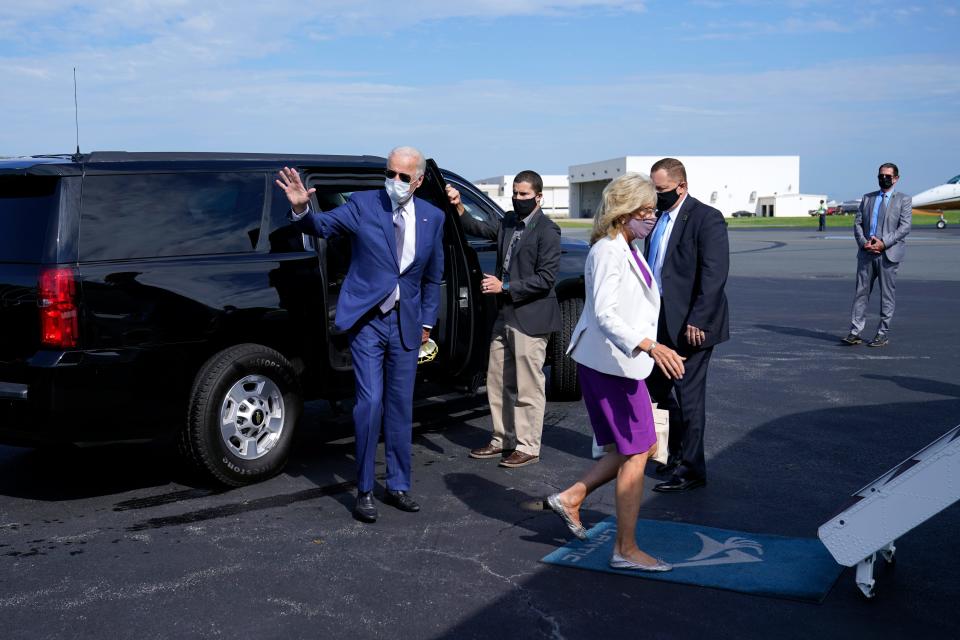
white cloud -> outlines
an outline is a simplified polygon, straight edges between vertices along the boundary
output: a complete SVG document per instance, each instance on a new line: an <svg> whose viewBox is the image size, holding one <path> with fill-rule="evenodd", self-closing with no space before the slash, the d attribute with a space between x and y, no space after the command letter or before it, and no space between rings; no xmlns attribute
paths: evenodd
<svg viewBox="0 0 960 640"><path fill-rule="evenodd" d="M54 0L35 0L30 3L4 3L0 10L0 84L5 89L0 108L0 155L68 151L74 148L72 66L79 70L81 145L83 149L263 151L382 154L396 143L412 142L469 177L501 173L506 158L511 166L533 165L547 173L563 172L569 164L635 153L799 153L828 161L831 146L857 147L860 154L881 153L883 136L906 164L934 163L934 148L956 148L960 141L954 110L960 85L951 56L850 60L825 65L750 72L649 74L616 80L560 81L534 92L525 81L500 80L501 69L470 70L461 81L420 85L378 70L347 71L335 60L290 59L288 64L275 64L298 44L365 30L383 34L385 23L398 30L424 20L635 10L643 11L645 4L618 0L483 0L463 5L445 0L414 0L404 5L405 22L388 22L382 3L323 0L311 3L276 0L268 4L204 2L202 11L184 0L74 3ZM848 29L841 16L808 23L715 22L708 25L716 33L782 33L807 27L826 32ZM904 120L901 113L919 111L920 116Z"/></svg>
<svg viewBox="0 0 960 640"><path fill-rule="evenodd" d="M417 137L416 144L435 149L480 173L490 173L497 157L529 154L529 159L552 157L562 168L577 161L641 152L650 146L685 145L685 152L744 152L784 152L807 146L812 139L870 137L883 128L914 132L934 130L938 112L930 111L930 123L898 120L904 103L926 104L939 99L945 112L960 94L960 84L951 61L930 59L858 61L801 69L729 74L669 73L607 82L556 84L547 92L529 92L525 83L494 79L461 81L425 86L349 77L323 77L294 68L257 71L220 67L184 69L187 78L159 72L150 82L127 82L124 74L143 72L147 61L103 60L104 68L80 79L81 144L85 149L230 150L303 152L380 153L399 138ZM71 149L73 136L72 81L68 65L53 69L47 74L22 74L0 59L0 85L18 87L17 97L0 106L6 126L0 131L0 153L31 153ZM872 83L868 79L882 68L896 82ZM661 100L649 87L670 87L669 97Z"/></svg>
<svg viewBox="0 0 960 640"><path fill-rule="evenodd" d="M88 0L82 3L65 0L37 0L29 3L3 3L0 7L0 37L10 42L33 43L64 43L61 39L51 41L50 36L56 34L72 43L87 42L121 43L132 35L148 39L176 37L216 28L236 42L243 42L248 46L258 41L244 39L255 34L285 37L307 36L312 26L320 27L325 35L374 29L382 33L404 28L423 22L455 18L496 18L518 16L563 15L585 10L642 12L646 3L635 0L477 0L467 3L450 2L446 0L408 0L401 6L385 4L378 0L317 0L309 1L277 0L267 3L215 0L208 0L200 5L188 0L128 0L122 3L111 0Z"/></svg>

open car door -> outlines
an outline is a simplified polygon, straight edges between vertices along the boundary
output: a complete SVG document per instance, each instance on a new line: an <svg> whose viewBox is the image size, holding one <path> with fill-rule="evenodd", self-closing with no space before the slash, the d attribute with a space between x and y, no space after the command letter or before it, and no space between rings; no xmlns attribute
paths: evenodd
<svg viewBox="0 0 960 640"><path fill-rule="evenodd" d="M444 244L444 274L441 287L440 317L431 337L438 343L439 353L435 360L419 365L425 370L418 373L430 378L458 378L476 370L476 363L471 367L472 360L486 357L477 346L485 337L480 304L480 282L482 275L476 253L467 243L459 221L459 215L446 196L444 179L435 161L430 159L427 163L423 185L418 189L416 195L432 203L445 213L443 240Z"/></svg>

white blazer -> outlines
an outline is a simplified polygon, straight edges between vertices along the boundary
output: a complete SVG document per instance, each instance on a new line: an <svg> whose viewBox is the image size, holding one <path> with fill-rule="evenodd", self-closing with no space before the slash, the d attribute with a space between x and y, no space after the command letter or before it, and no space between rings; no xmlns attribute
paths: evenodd
<svg viewBox="0 0 960 640"><path fill-rule="evenodd" d="M586 299L583 311L573 332L567 352L577 362L600 372L639 380L648 377L654 365L653 359L637 347L645 337L656 341L660 302L660 297L655 282L651 280L653 287L647 285L625 239L619 233L615 238L605 237L595 242L588 255L585 268ZM649 274L653 273L643 258L639 243L635 243L637 252Z"/></svg>

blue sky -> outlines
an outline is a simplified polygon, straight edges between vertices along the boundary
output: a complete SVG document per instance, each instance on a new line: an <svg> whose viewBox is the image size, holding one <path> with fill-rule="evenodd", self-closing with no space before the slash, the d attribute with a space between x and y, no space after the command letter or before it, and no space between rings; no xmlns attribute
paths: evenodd
<svg viewBox="0 0 960 640"><path fill-rule="evenodd" d="M267 3L171 0L104 1L34 0L0 6L0 155L64 152L74 147L72 66L78 67L82 150L185 150L383 154L396 144L415 144L443 165L473 179L533 168L543 173L565 173L569 165L627 155L801 155L801 190L846 199L875 188L875 170L882 161L899 163L902 190L914 194L960 173L960 2L689 1L567 0L379 1L277 0Z"/></svg>

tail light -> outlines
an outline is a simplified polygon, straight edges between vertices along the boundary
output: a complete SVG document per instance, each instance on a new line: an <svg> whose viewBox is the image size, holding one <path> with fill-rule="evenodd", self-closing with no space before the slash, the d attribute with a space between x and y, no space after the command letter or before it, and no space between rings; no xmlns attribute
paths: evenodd
<svg viewBox="0 0 960 640"><path fill-rule="evenodd" d="M39 300L41 327L41 341L44 346L58 348L72 348L78 345L78 311L76 301L76 282L74 270L67 268L53 268L44 270L41 274L39 285Z"/></svg>

